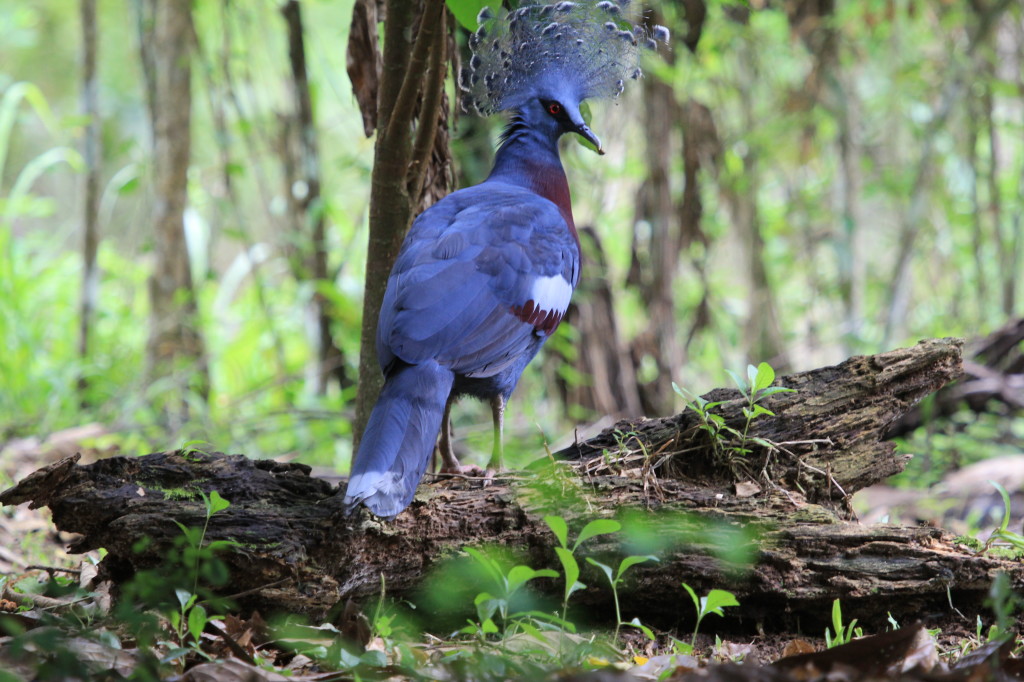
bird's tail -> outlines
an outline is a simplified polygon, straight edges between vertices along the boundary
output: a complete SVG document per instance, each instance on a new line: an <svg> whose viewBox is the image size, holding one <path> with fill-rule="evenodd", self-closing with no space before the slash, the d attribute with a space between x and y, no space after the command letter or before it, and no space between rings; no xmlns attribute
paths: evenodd
<svg viewBox="0 0 1024 682"><path fill-rule="evenodd" d="M347 514L362 503L377 517L392 518L408 506L427 467L439 432L444 410L454 379L454 373L432 361L402 366L390 374L372 411L353 462L348 485L343 503Z"/></svg>

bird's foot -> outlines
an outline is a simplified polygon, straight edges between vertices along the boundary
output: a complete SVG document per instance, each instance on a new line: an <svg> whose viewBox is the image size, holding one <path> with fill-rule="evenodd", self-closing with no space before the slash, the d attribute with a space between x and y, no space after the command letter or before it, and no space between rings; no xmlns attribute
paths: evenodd
<svg viewBox="0 0 1024 682"><path fill-rule="evenodd" d="M438 475L460 476L467 477L474 477L493 478L495 472L489 469L486 470L476 465L452 465L454 466L445 465L438 471Z"/></svg>

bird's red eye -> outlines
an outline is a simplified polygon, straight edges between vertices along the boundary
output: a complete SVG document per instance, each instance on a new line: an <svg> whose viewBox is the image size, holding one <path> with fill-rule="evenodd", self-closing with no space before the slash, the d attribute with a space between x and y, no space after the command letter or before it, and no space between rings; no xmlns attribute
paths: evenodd
<svg viewBox="0 0 1024 682"><path fill-rule="evenodd" d="M552 115L557 115L562 112L562 108L560 104L556 102L549 103L547 108L549 113Z"/></svg>

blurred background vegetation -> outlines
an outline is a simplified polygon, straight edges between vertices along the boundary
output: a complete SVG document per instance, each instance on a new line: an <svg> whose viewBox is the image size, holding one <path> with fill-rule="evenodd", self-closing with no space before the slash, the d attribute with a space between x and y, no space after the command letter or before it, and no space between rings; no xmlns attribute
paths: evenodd
<svg viewBox="0 0 1024 682"><path fill-rule="evenodd" d="M507 448L527 458L618 416L667 414L677 408L671 381L698 392L728 383L726 371L767 360L780 372L806 369L936 336L980 337L1021 316L1024 215L1024 8L1010 1L653 0L652 14L673 29L673 48L615 103L594 103L592 127L607 144L604 158L568 141L563 150L578 225L585 226L583 280L570 315L539 360L527 370L508 413ZM302 0L301 46L308 83L297 72L288 1L194 0L182 56L191 66L190 137L181 247L190 286L192 359L160 370L152 281L165 256L157 221L165 206L161 152L153 123L183 102L153 100L160 66L147 73L147 51L161 40L147 0L0 0L0 374L0 445L94 422L103 426L88 442L97 450L145 453L199 440L253 457L296 457L309 464L348 469L358 359L374 141L368 137L345 65L352 1ZM932 483L935 471L983 456L1021 452L1024 428L998 411L981 422L962 410L948 433L925 425L909 438ZM483 179L501 123L458 114L452 104L451 168L456 187ZM461 447L485 456L490 432L487 407L465 403L455 414ZM90 81L82 42L89 6L95 7L96 73ZM86 224L96 227L96 266L91 267Z"/></svg>

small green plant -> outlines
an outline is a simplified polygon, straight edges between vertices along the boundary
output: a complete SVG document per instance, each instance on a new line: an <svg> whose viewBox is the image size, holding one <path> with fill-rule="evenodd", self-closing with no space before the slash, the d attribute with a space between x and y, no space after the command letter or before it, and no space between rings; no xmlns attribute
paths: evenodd
<svg viewBox="0 0 1024 682"><path fill-rule="evenodd" d="M1009 530L1009 524L1011 517L1011 502L1010 497L1005 487L998 483L993 481L988 482L994 486L999 493L1002 499L1004 507L1003 514L999 527L993 532L985 543L982 551L987 551L993 543L1000 541L1009 545L1015 550L1020 551L1024 551L1024 536L1015 532Z"/></svg>
<svg viewBox="0 0 1024 682"><path fill-rule="evenodd" d="M848 643L855 638L863 637L863 633L862 629L856 627L857 619L853 619L847 626L843 625L840 600L835 598L832 608L832 620L833 630L826 628L825 635L826 645L828 649Z"/></svg>
<svg viewBox="0 0 1024 682"><path fill-rule="evenodd" d="M649 561L658 561L658 558L652 555L634 555L623 558L613 576L611 567L587 556L588 562L602 570L609 582L613 596L616 614L616 625L614 637L617 641L622 624L637 628L649 639L653 641L655 638L653 632L647 627L641 624L638 617L629 622L623 622L621 612L617 588L621 582L626 571L633 566Z"/></svg>
<svg viewBox="0 0 1024 682"><path fill-rule="evenodd" d="M683 582L682 586L690 596L695 606L697 618L690 644L673 639L676 653L689 654L693 653L700 625L704 617L709 614L715 614L719 616L724 616L723 608L734 606L739 606L739 602L733 594L725 590L713 589L705 596L699 597L689 585Z"/></svg>
<svg viewBox="0 0 1024 682"><path fill-rule="evenodd" d="M492 580L497 588L494 594L482 591L473 599L479 621L470 621L468 625L461 629L459 633L474 635L483 640L489 635L501 634L503 638L509 635L513 624L519 629L530 629L524 626L525 619L546 618L547 614L529 611L509 613L509 608L513 598L529 581L542 577L558 578L558 574L552 569L536 569L520 564L505 570L501 562L481 550L471 547L464 549ZM500 630L494 619L496 613L501 624Z"/></svg>
<svg viewBox="0 0 1024 682"><path fill-rule="evenodd" d="M987 638L989 642L1006 638L1012 636L1014 631L1014 616L1024 601L1013 589L1010 579L1003 571L996 575L990 588L988 596L985 601L985 605L991 608L995 617L995 623L990 627ZM979 640L980 638L980 618L979 620Z"/></svg>
<svg viewBox="0 0 1024 682"><path fill-rule="evenodd" d="M578 580L580 574L579 565L575 556L575 552L584 541L599 535L617 533L621 528L621 524L617 521L610 519L598 519L587 523L581 531L574 544L570 547L568 540L568 528L566 522L562 517L549 515L544 517L544 521L552 531L559 543L555 550L563 569L565 583L562 606L562 620L567 621L568 601L572 594L586 586Z"/></svg>
<svg viewBox="0 0 1024 682"><path fill-rule="evenodd" d="M184 535L186 544L183 558L192 564L192 589L175 588L174 592L178 605L177 610L170 611L167 615L176 636L177 645L168 645L168 652L163 661L170 662L193 653L209 659L200 647L201 635L208 622L221 617L210 615L199 599L199 585L202 561L211 559L216 551L230 547L239 546L237 542L226 540L215 541L207 544L205 540L211 518L216 514L227 509L231 504L216 491L211 491L209 497L200 491L205 507L205 519L202 529L190 528L175 520Z"/></svg>
<svg viewBox="0 0 1024 682"><path fill-rule="evenodd" d="M775 416L773 412L761 404L762 400L774 394L796 391L794 389L771 385L775 380L775 371L768 363L762 362L756 367L750 364L747 369L749 385L733 373L729 373L736 383L746 403L742 410L745 420L742 430L728 425L723 417L712 410L722 405L724 401L708 401L683 389L673 382L673 390L684 399L687 408L694 412L698 419L697 428L707 433L715 455L720 459L731 460L736 457L750 455L753 444L770 449L774 446L769 440L748 435L753 421L762 415Z"/></svg>
<svg viewBox="0 0 1024 682"><path fill-rule="evenodd" d="M192 594L196 593L200 576L200 563L204 555L222 549L238 546L237 542L226 540L215 541L204 547L205 537L208 530L210 519L216 514L230 507L230 502L226 500L216 491L211 491L209 496L200 492L205 508L205 517L204 524L201 530L187 527L178 521L174 521L182 531L187 543L186 554L193 559L193 583Z"/></svg>
<svg viewBox="0 0 1024 682"><path fill-rule="evenodd" d="M746 399L747 404L742 411L746 421L740 439L740 449L746 449L747 442L752 442L765 447L772 447L771 443L763 439L748 437L751 422L756 418L763 415L776 416L773 412L761 405L760 401L769 396L780 393L795 392L795 389L778 386L771 386L776 377L774 369L767 362L761 362L758 366L748 365L747 372L749 384L746 384L732 372L728 372ZM744 454L749 454L749 450L745 450Z"/></svg>

